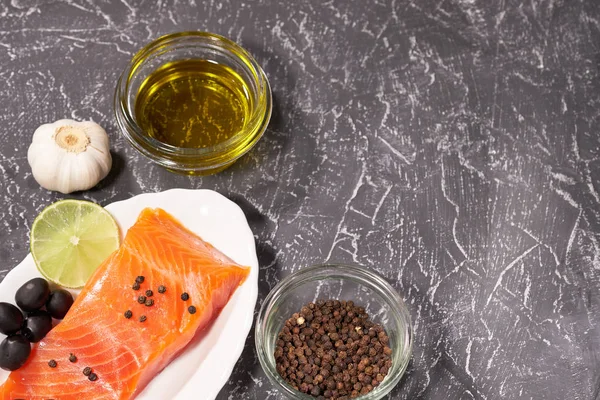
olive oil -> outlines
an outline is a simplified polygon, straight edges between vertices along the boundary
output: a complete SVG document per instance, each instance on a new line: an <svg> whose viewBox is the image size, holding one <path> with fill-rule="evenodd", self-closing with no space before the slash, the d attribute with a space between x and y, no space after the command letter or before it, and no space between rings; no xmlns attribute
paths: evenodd
<svg viewBox="0 0 600 400"><path fill-rule="evenodd" d="M145 133L159 141L176 147L187 148L202 148L214 146L227 140L242 130L249 118L252 107L248 85L241 76L229 67L210 60L200 59L188 59L170 62L160 67L146 78L139 88L135 101L135 115L137 122Z"/></svg>

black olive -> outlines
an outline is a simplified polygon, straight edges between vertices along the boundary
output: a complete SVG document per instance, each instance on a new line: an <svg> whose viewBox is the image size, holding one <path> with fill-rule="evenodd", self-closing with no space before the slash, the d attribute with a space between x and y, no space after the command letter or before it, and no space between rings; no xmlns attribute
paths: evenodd
<svg viewBox="0 0 600 400"><path fill-rule="evenodd" d="M16 304L24 311L29 312L37 310L43 307L46 303L50 294L50 290L48 282L42 278L33 278L18 289L15 295Z"/></svg>
<svg viewBox="0 0 600 400"><path fill-rule="evenodd" d="M9 371L13 371L24 365L31 352L31 347L28 341L24 337L17 335L6 337L0 344L0 368Z"/></svg>
<svg viewBox="0 0 600 400"><path fill-rule="evenodd" d="M28 316L23 327L21 331L23 336L28 340L33 343L38 342L43 339L46 335L52 328L52 317L48 312L44 311L35 311Z"/></svg>
<svg viewBox="0 0 600 400"><path fill-rule="evenodd" d="M23 324L24 319L23 315L19 309L15 306L11 304L3 302L0 302L0 332L6 335L10 335L18 332Z"/></svg>
<svg viewBox="0 0 600 400"><path fill-rule="evenodd" d="M47 310L53 318L58 319L63 319L67 313L74 302L73 297L69 291L62 289L58 289L51 292L50 296L46 305Z"/></svg>

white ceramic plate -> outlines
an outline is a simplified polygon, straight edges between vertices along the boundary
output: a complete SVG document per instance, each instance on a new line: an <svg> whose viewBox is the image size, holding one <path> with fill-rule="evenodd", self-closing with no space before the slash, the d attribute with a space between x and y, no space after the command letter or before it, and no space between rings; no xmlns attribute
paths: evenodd
<svg viewBox="0 0 600 400"><path fill-rule="evenodd" d="M163 192L138 195L127 200L113 203L105 207L116 219L121 229L122 236L135 221L144 207L159 207L170 213L190 229L238 263L251 267L251 273L243 285L238 289L212 325L199 335L176 359L154 378L136 400L163 400L168 399L185 400L189 399L200 400L214 399L229 377L236 362L240 356L253 321L253 314L258 292L258 266L254 238L243 212L236 204L214 191L175 189ZM10 272L0 284L0 301L14 303L14 294L23 283L34 277L40 276L30 254ZM0 369L0 384L6 380L9 373ZM0 341L4 338L0 333ZM23 238L25 243L29 238Z"/></svg>

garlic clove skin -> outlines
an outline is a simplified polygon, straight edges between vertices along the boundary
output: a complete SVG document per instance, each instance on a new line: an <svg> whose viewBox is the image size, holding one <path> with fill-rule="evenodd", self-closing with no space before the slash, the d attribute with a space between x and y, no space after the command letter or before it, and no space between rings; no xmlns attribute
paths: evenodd
<svg viewBox="0 0 600 400"><path fill-rule="evenodd" d="M90 121L80 122L67 119L63 119L50 124L44 124L35 131L28 152L28 160L35 180L44 188L49 190L58 191L65 194L90 189L107 176L112 166L112 158L110 154L109 139L104 129L96 123Z"/></svg>

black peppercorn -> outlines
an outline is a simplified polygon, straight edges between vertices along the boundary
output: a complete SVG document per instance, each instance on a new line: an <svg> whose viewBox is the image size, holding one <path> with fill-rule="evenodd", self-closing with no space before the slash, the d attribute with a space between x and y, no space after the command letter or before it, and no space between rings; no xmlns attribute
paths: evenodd
<svg viewBox="0 0 600 400"><path fill-rule="evenodd" d="M144 282L145 279L144 276L139 276L137 277L136 278L136 282L140 284Z"/></svg>
<svg viewBox="0 0 600 400"><path fill-rule="evenodd" d="M48 364L50 368L56 368L57 366L57 362L53 359L49 361Z"/></svg>
<svg viewBox="0 0 600 400"><path fill-rule="evenodd" d="M92 370L90 367L85 367L83 370L83 375L85 376L89 376L91 374Z"/></svg>
<svg viewBox="0 0 600 400"><path fill-rule="evenodd" d="M151 290L146 290L145 294L146 294L147 297L152 297L153 295L153 291Z"/></svg>
<svg viewBox="0 0 600 400"><path fill-rule="evenodd" d="M75 363L77 361L77 357L72 353L70 353L69 360L71 363Z"/></svg>
<svg viewBox="0 0 600 400"><path fill-rule="evenodd" d="M291 386L304 393L326 400L337 400L353 398L370 392L383 381L391 366L391 348L387 345L389 339L382 326L371 322L364 308L356 305L351 301L319 300L303 307L286 320L277 338L274 351L277 371Z"/></svg>
<svg viewBox="0 0 600 400"><path fill-rule="evenodd" d="M127 310L124 314L125 318L130 319L132 316L132 312L129 310Z"/></svg>
<svg viewBox="0 0 600 400"><path fill-rule="evenodd" d="M146 302L146 296L142 295L141 294L138 298L138 303L143 304Z"/></svg>
<svg viewBox="0 0 600 400"><path fill-rule="evenodd" d="M132 289L135 290L139 290L140 288L140 284L137 282L136 282L132 285Z"/></svg>
<svg viewBox="0 0 600 400"><path fill-rule="evenodd" d="M318 385L315 385L311 391L311 395L317 397L321 394L321 391Z"/></svg>
<svg viewBox="0 0 600 400"><path fill-rule="evenodd" d="M139 322L145 322L147 319L148 318L144 315L143 315L139 317Z"/></svg>
<svg viewBox="0 0 600 400"><path fill-rule="evenodd" d="M154 300L152 299L148 299L145 301L145 305L149 307L154 305Z"/></svg>
<svg viewBox="0 0 600 400"><path fill-rule="evenodd" d="M158 288L158 292L161 294L165 293L166 291L166 287L164 285L160 285Z"/></svg>
<svg viewBox="0 0 600 400"><path fill-rule="evenodd" d="M189 298L189 294L187 292L183 292L185 293L182 293L181 298L183 301L187 301Z"/></svg>
<svg viewBox="0 0 600 400"><path fill-rule="evenodd" d="M93 382L97 380L98 378L96 374L92 372L88 377L89 380Z"/></svg>
<svg viewBox="0 0 600 400"><path fill-rule="evenodd" d="M196 312L196 307L192 305L193 306L189 306L188 308L188 312L191 314L195 314Z"/></svg>

